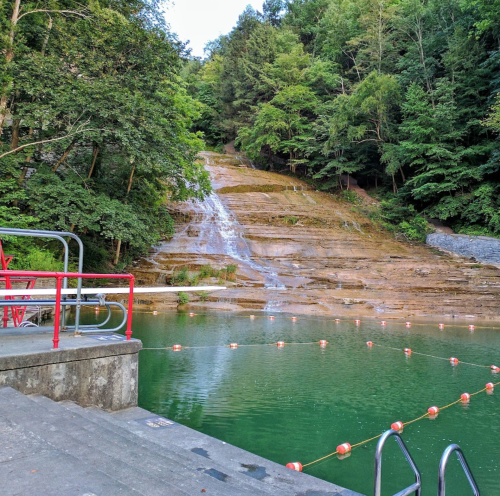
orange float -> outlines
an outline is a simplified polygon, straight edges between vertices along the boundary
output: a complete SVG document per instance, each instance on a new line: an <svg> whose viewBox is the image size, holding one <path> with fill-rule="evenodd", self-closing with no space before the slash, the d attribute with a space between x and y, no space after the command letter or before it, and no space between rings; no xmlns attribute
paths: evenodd
<svg viewBox="0 0 500 496"><path fill-rule="evenodd" d="M428 409L428 413L431 415L437 415L439 412L439 408L437 406L433 406Z"/></svg>
<svg viewBox="0 0 500 496"><path fill-rule="evenodd" d="M182 346L177 344L175 346L174 344L172 348L173 350L174 351L180 351L182 348Z"/></svg>
<svg viewBox="0 0 500 496"><path fill-rule="evenodd" d="M321 347L326 347L326 346L328 343L328 341L324 340L320 340L319 343Z"/></svg>
<svg viewBox="0 0 500 496"><path fill-rule="evenodd" d="M373 346L373 342L371 341L369 341L366 343L368 347L372 347Z"/></svg>
<svg viewBox="0 0 500 496"><path fill-rule="evenodd" d="M285 346L285 342L283 341L279 341L276 343L278 347L283 347Z"/></svg>
<svg viewBox="0 0 500 496"><path fill-rule="evenodd" d="M409 348L405 348L404 351L405 354L408 355L408 356L412 354L412 350Z"/></svg>
<svg viewBox="0 0 500 496"><path fill-rule="evenodd" d="M236 343L231 343L230 346L231 349L236 349L238 346L238 344Z"/></svg>
<svg viewBox="0 0 500 496"><path fill-rule="evenodd" d="M286 465L287 468L297 471L302 472L303 467L301 463L299 462L291 462Z"/></svg>
<svg viewBox="0 0 500 496"><path fill-rule="evenodd" d="M391 429L396 431L401 432L403 431L404 426L403 422L399 421L398 421L391 424Z"/></svg>
<svg viewBox="0 0 500 496"><path fill-rule="evenodd" d="M458 358L454 357L451 357L449 360L452 365L457 365L459 362Z"/></svg>
<svg viewBox="0 0 500 496"><path fill-rule="evenodd" d="M348 443L344 443L338 446L337 447L337 452L342 455L343 455L350 452L351 450L352 449L350 444Z"/></svg>
<svg viewBox="0 0 500 496"><path fill-rule="evenodd" d="M464 402L469 402L470 400L470 394L468 393L463 393L461 396L461 400Z"/></svg>

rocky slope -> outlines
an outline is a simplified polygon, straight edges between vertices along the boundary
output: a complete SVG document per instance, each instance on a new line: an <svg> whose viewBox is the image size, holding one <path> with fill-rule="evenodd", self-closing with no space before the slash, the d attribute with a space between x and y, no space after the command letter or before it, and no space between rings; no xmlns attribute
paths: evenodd
<svg viewBox="0 0 500 496"><path fill-rule="evenodd" d="M215 194L201 204L184 203L173 206L172 211L177 220L176 234L172 240L164 243L147 259L142 260L134 269L139 285L165 284L177 267L188 266L192 274L206 263L218 268L233 264L238 266L236 281L228 284L228 289L208 296L192 296L190 305L231 310L266 310L307 314L408 318L412 316L469 317L480 319L499 319L500 269L447 255L425 246L415 246L393 239L392 235L380 229L351 204L339 201L332 195L314 191L304 182L287 176L253 169L242 157L204 152L203 156L211 175ZM176 297L161 295L141 302L157 309L176 306ZM206 279L200 284L213 284L215 280ZM369 197L363 197L363 202L370 202Z"/></svg>

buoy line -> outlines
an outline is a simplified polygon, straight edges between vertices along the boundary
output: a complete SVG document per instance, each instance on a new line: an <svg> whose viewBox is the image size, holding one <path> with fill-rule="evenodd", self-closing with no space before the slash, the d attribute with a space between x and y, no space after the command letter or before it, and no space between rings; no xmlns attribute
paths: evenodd
<svg viewBox="0 0 500 496"><path fill-rule="evenodd" d="M428 409L426 413L414 419L405 422L399 421L392 423L390 428L401 433L403 431L404 427L428 417L432 419L436 418L440 412L459 403L469 403L471 397L475 396L485 391L491 394L496 386L500 385L500 382L494 383L489 382L482 389L473 393L463 393L459 399L442 407L432 406ZM332 457L336 455L347 455L354 449L358 447L380 438L384 432L365 440L352 445L347 442L339 445L334 452L328 454L322 457L305 464L301 464L300 462L293 462L286 464L286 467L297 471L301 471L305 468L313 465Z"/></svg>
<svg viewBox="0 0 500 496"><path fill-rule="evenodd" d="M289 342L279 341L271 343L253 344L245 344L231 343L228 345L217 345L195 346L183 346L176 344L172 346L166 347L146 347L141 349L141 351L149 350L150 351L171 350L176 351L192 349L224 348L236 349L242 347L269 347L274 346L281 347L299 345L320 345L320 347L326 347L329 341L323 340L311 342Z"/></svg>
<svg viewBox="0 0 500 496"><path fill-rule="evenodd" d="M500 372L500 368L495 365L484 365L468 362L462 361L455 357L446 358L444 357L436 356L415 351L409 348L402 349L379 344L371 341L369 341L365 344L370 347L375 346L382 348L400 352L404 352L408 356L413 354L432 358L441 360L448 361L453 365L461 364L483 368L491 369L495 373Z"/></svg>

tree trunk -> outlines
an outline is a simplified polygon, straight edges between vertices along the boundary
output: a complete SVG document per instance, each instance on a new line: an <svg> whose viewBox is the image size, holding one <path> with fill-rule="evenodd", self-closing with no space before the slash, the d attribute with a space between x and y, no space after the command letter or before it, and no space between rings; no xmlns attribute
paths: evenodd
<svg viewBox="0 0 500 496"><path fill-rule="evenodd" d="M8 67L13 59L14 52L13 49L15 29L18 21L21 0L15 0L11 19L9 36L5 53L5 71ZM8 83L5 83L1 89L0 106L0 136L2 135L3 127L7 116L8 90Z"/></svg>
<svg viewBox="0 0 500 496"><path fill-rule="evenodd" d="M12 128L12 132L11 149L13 150L17 148L19 144L19 140L20 136L19 137L20 123L20 119L16 119L13 121Z"/></svg>
<svg viewBox="0 0 500 496"><path fill-rule="evenodd" d="M136 165L135 167L135 163L132 168L131 174L129 179L128 188L127 186L126 196L128 196L130 192L133 182L133 178L135 171ZM117 243L117 247L115 256L114 265L117 265L119 260L122 241L120 238Z"/></svg>
<svg viewBox="0 0 500 496"><path fill-rule="evenodd" d="M88 179L90 179L91 178L94 171L95 166L96 162L99 152L99 145L94 143L93 155L91 167L88 175Z"/></svg>
<svg viewBox="0 0 500 496"><path fill-rule="evenodd" d="M121 247L121 240L118 240L117 245L115 258L114 263L114 265L117 265L119 260Z"/></svg>
<svg viewBox="0 0 500 496"><path fill-rule="evenodd" d="M404 173L402 169L402 167L400 167L400 171L402 178L404 184L406 181Z"/></svg>
<svg viewBox="0 0 500 496"><path fill-rule="evenodd" d="M68 146L61 157L57 162L52 169L53 172L57 171L59 167L67 158L72 149L76 146L76 141L74 141Z"/></svg>
<svg viewBox="0 0 500 496"><path fill-rule="evenodd" d="M396 195L398 191L397 186L395 181L395 177L393 173L392 175L393 191L394 194Z"/></svg>

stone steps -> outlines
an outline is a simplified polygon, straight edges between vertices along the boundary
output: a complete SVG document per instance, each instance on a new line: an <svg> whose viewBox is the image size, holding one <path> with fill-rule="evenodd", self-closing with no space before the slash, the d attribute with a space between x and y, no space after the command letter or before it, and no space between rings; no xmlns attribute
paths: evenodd
<svg viewBox="0 0 500 496"><path fill-rule="evenodd" d="M205 493L220 496L278 496L308 494L323 496L358 496L353 492L289 469L175 423L164 427L150 427L144 420L159 417L138 407L111 414L95 408L83 408L69 401L57 403L41 395L26 396L8 387L2 387L0 391L0 478L3 482L2 496L88 495L105 496L121 495L152 496L160 495L181 496Z"/></svg>

